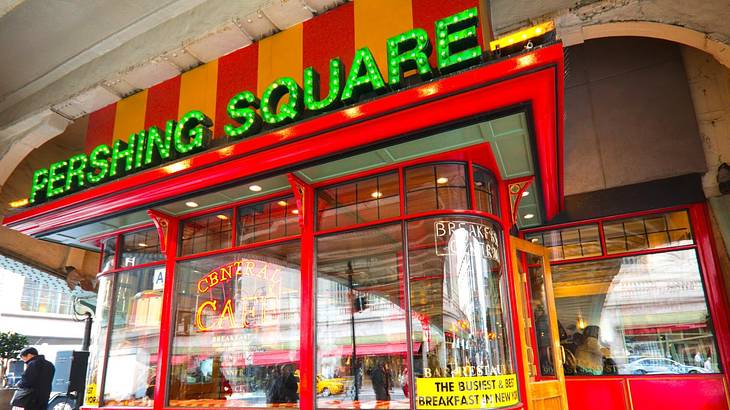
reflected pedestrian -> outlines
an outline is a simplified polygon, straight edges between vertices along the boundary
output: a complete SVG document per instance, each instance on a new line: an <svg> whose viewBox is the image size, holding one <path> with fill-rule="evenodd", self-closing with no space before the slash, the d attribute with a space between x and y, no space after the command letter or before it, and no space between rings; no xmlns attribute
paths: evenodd
<svg viewBox="0 0 730 410"><path fill-rule="evenodd" d="M44 355L39 355L37 349L30 347L22 350L20 354L21 360L26 364L26 368L20 380L16 385L16 387L28 389L32 389L32 395L31 406L24 408L27 410L45 410L50 397L51 389L55 368L53 364L45 359Z"/></svg>

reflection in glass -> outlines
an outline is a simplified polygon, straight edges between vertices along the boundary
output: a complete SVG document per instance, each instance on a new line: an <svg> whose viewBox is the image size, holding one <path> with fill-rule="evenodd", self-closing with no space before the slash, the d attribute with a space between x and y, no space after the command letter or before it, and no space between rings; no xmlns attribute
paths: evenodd
<svg viewBox="0 0 730 410"><path fill-rule="evenodd" d="M300 234L299 217L299 211L293 196L290 196L265 202L257 203L241 207L238 211L238 245L249 244Z"/></svg>
<svg viewBox="0 0 730 410"><path fill-rule="evenodd" d="M322 189L317 191L318 225L318 230L324 230L380 220L400 215L400 196L398 175L395 171L377 176L363 179L353 182Z"/></svg>
<svg viewBox="0 0 730 410"><path fill-rule="evenodd" d="M530 305L532 312L533 330L537 344L538 354L538 364L540 375L545 376L555 376L554 362L551 348L553 339L552 332L550 325L549 310L547 302L546 284L542 262L542 258L531 254L526 254L528 267L528 280L530 301Z"/></svg>
<svg viewBox="0 0 730 410"><path fill-rule="evenodd" d="M175 280L174 325L168 399L171 407L263 407L276 406L297 407L300 327L300 249L297 241L277 245L186 261L176 265Z"/></svg>
<svg viewBox="0 0 730 410"><path fill-rule="evenodd" d="M465 170L465 164L439 164L437 165L429 165L407 168L405 172L406 196L407 213L415 213L439 209L468 209Z"/></svg>
<svg viewBox="0 0 730 410"><path fill-rule="evenodd" d="M495 215L499 215L498 198L498 186L495 177L487 170L474 165L473 170L474 188L476 209L485 212L490 213Z"/></svg>
<svg viewBox="0 0 730 410"><path fill-rule="evenodd" d="M532 233L525 235L526 239L545 247L549 249L550 253L550 261L556 261L602 255L598 224L588 224L577 227L572 227Z"/></svg>
<svg viewBox="0 0 730 410"><path fill-rule="evenodd" d="M589 262L553 266L553 277L559 323L561 328L561 341L570 360L566 360L566 374L604 375L609 374L660 374L716 373L720 371L717 350L695 251L685 250Z"/></svg>
<svg viewBox="0 0 730 410"><path fill-rule="evenodd" d="M101 272L105 272L115 268L116 242L117 238L118 237L114 236L103 240L102 244L101 267Z"/></svg>
<svg viewBox="0 0 730 410"><path fill-rule="evenodd" d="M317 408L373 408L377 405L392 408L408 408L407 387L407 367L406 306L401 265L402 251L401 227L397 224L317 238L317 297L316 301L317 339Z"/></svg>
<svg viewBox="0 0 730 410"><path fill-rule="evenodd" d="M470 377L508 375L515 374L510 348L511 340L509 329L509 304L506 297L507 281L503 274L501 241L498 226L487 219L471 217L441 217L408 222L408 258L410 277L414 370L417 385L432 377ZM513 401L517 400L515 387Z"/></svg>
<svg viewBox="0 0 730 410"><path fill-rule="evenodd" d="M211 214L186 220L181 223L181 255L187 255L226 248L231 246L232 238L232 225L231 220L232 216L232 212L230 209Z"/></svg>
<svg viewBox="0 0 730 410"><path fill-rule="evenodd" d="M96 394L91 393L86 395L84 404L90 406L99 406L99 398L98 394L101 387L101 365L105 354L109 316L109 310L111 302L112 292L112 275L99 277L99 283L96 306L98 307L91 334L90 350L89 357L86 384L87 392L96 392Z"/></svg>
<svg viewBox="0 0 730 410"><path fill-rule="evenodd" d="M162 289L155 289L155 277L161 273L154 271L162 268L147 268L117 273L115 280L111 335L104 387L103 400L105 405L114 406L151 406L154 391L162 300Z"/></svg>
<svg viewBox="0 0 730 410"><path fill-rule="evenodd" d="M160 251L159 235L155 227L128 233L121 235L121 244L120 267L126 267L144 264L162 260L164 256Z"/></svg>
<svg viewBox="0 0 730 410"><path fill-rule="evenodd" d="M693 243L688 214L685 210L668 213L606 222L603 224L607 253L612 254L631 251L662 248L673 246L689 245Z"/></svg>

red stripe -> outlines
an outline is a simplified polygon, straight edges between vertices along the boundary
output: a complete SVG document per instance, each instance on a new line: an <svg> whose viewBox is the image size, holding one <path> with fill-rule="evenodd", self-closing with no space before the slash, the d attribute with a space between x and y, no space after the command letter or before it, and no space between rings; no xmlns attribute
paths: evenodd
<svg viewBox="0 0 730 410"><path fill-rule="evenodd" d="M247 90L255 93L257 89L258 51L258 43L255 43L220 58L218 64L218 75L216 101L216 110L214 124L214 137L220 137L224 136L224 126L232 123L227 114L227 106L230 99L238 93Z"/></svg>
<svg viewBox="0 0 730 410"><path fill-rule="evenodd" d="M112 140L115 121L116 109L116 102L101 109L89 114L89 118L85 142L85 149L86 153L90 153L93 148L104 143L110 144Z"/></svg>
<svg viewBox="0 0 730 410"><path fill-rule="evenodd" d="M329 62L331 58L340 57L348 70L354 55L354 7L352 1L322 15L303 23L303 68L314 67L322 78L321 94L328 92L329 73Z"/></svg>
<svg viewBox="0 0 730 410"><path fill-rule="evenodd" d="M152 126L157 126L164 129L167 120L173 119L177 119L177 113L179 98L181 76L179 75L154 86L149 89L144 125L145 129Z"/></svg>
<svg viewBox="0 0 730 410"><path fill-rule="evenodd" d="M414 28L421 28L427 31L429 38L434 49L429 58L432 67L436 67L437 63L435 49L435 31L434 26L436 21L467 9L479 6L479 1L475 0L451 0L447 1L439 0L412 0L413 16L413 20ZM483 40L481 30L481 24L477 29L479 44L483 47ZM481 16L482 10L479 10Z"/></svg>

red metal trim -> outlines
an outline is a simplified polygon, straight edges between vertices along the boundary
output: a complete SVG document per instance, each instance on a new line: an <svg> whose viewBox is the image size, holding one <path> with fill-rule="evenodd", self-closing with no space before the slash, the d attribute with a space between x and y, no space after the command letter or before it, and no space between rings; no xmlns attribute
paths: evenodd
<svg viewBox="0 0 730 410"><path fill-rule="evenodd" d="M298 177L292 173L288 173L287 177L293 191L298 212L298 220L301 230L303 230L305 225L304 216L308 211L306 204L306 190L311 187Z"/></svg>
<svg viewBox="0 0 730 410"><path fill-rule="evenodd" d="M557 260L558 261L550 261L551 265L560 265L583 262L589 262L601 260L614 259L627 257L661 253L686 250L691 249L696 249L697 245L694 244L690 245L685 245L672 247L645 249L641 250L596 256L577 258Z"/></svg>
<svg viewBox="0 0 730 410"><path fill-rule="evenodd" d="M175 256L177 255L179 223L179 219L166 215L168 230L166 237L167 242L166 249L165 276L162 305L163 307L160 322L160 332L157 356L158 358L157 367L156 382L154 388L154 409L158 410L165 407L167 381L170 359L171 333L174 328L172 309L175 289L174 284Z"/></svg>
<svg viewBox="0 0 730 410"><path fill-rule="evenodd" d="M599 217L551 225L547 225L538 227L521 230L524 234L566 228L591 224L591 223L606 222L623 219L627 219L644 216L683 210L688 210L692 205L678 205L675 206L639 211L623 214L619 214L603 217Z"/></svg>
<svg viewBox="0 0 730 410"><path fill-rule="evenodd" d="M168 241L169 226L170 216L161 212L155 210L149 209L147 213L153 221L155 227L157 231L160 248L161 253L166 253L166 249Z"/></svg>
<svg viewBox="0 0 730 410"><path fill-rule="evenodd" d="M315 190L307 184L301 184L302 190L303 211L299 212L303 222L301 237L301 319L300 334L300 380L310 383L300 383L300 410L313 410L315 406L316 395L315 340L315 328L316 324L315 307L316 292L315 281L315 252L314 237L316 215L315 200Z"/></svg>
<svg viewBox="0 0 730 410"><path fill-rule="evenodd" d="M730 321L730 313L725 291L725 285L720 269L710 222L710 217L707 205L703 203L690 206L689 211L694 237L698 247L698 255L709 309L720 356L720 362L727 382L730 383L730 329L727 325Z"/></svg>
<svg viewBox="0 0 730 410"><path fill-rule="evenodd" d="M96 277L99 278L106 275L135 270L138 269L143 269L158 266L165 265L165 259L161 259L161 260L138 265L120 267L102 272L97 273Z"/></svg>
<svg viewBox="0 0 730 410"><path fill-rule="evenodd" d="M599 221L598 224L599 239L601 248L601 254L602 256L606 256L608 251L607 250L605 234L604 230L603 221Z"/></svg>
<svg viewBox="0 0 730 410"><path fill-rule="evenodd" d="M516 225L518 221L518 217L519 205L522 199L522 194L531 186L535 179L534 175L529 177L519 178L506 181L509 193L510 207L510 212L513 224ZM512 192L512 187L514 186L518 187L517 192Z"/></svg>
<svg viewBox="0 0 730 410"><path fill-rule="evenodd" d="M254 243L235 246L219 249L193 254L178 256L174 259L179 262L185 261L193 259L202 258L233 252L245 251L250 249L264 247L295 240L300 239L300 235L292 235L290 236L282 237Z"/></svg>
<svg viewBox="0 0 730 410"><path fill-rule="evenodd" d="M141 224L137 225L128 227L118 230L98 235L90 236L79 240L82 242L101 241L110 237L136 231L147 229L156 226L151 222Z"/></svg>
<svg viewBox="0 0 730 410"><path fill-rule="evenodd" d="M562 91L559 87L562 76L562 47L554 45L448 77L356 106L348 108L235 144L187 158L174 163L123 178L115 182L91 188L6 218L5 224L27 234L37 234L88 220L141 207L152 202L189 194L198 190L249 177L262 172L281 170L294 164L363 147L396 136L403 135L524 103L531 103L535 133L538 141L537 151L547 218L557 213L560 206L559 189L560 185L558 144L561 127L556 110L562 103ZM310 139L316 135L316 144ZM507 76L511 78L498 82Z"/></svg>
<svg viewBox="0 0 730 410"><path fill-rule="evenodd" d="M464 215L481 217L489 220L497 224L504 230L504 221L495 215L481 211L475 210L467 210L445 209L443 210L435 210L412 214L405 216L393 217L385 219L340 227L315 232L315 236L320 236L356 230L373 226L377 226L400 221L406 222L423 218L443 216L443 217Z"/></svg>
<svg viewBox="0 0 730 410"><path fill-rule="evenodd" d="M467 174L468 193L470 201L469 205L471 210L477 210L476 200L476 196L474 176L474 166L473 161L469 160L467 163L467 170L468 176Z"/></svg>
<svg viewBox="0 0 730 410"><path fill-rule="evenodd" d="M208 208L196 210L192 210L186 213L178 215L177 218L181 220L186 220L226 210L237 207L239 207L254 203L264 202L287 196L291 196L291 192L286 189L260 196L240 200Z"/></svg>

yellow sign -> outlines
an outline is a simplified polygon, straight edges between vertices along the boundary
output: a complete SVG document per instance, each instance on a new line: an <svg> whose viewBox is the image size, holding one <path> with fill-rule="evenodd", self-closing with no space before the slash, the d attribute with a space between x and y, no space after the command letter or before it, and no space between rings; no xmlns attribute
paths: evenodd
<svg viewBox="0 0 730 410"><path fill-rule="evenodd" d="M98 400L96 384L90 384L86 386L85 405L92 406L98 406Z"/></svg>
<svg viewBox="0 0 730 410"><path fill-rule="evenodd" d="M489 409L507 406L515 404L519 401L516 375L510 375L466 377L438 378L416 378L417 396L417 409L441 409L445 408L456 409Z"/></svg>

